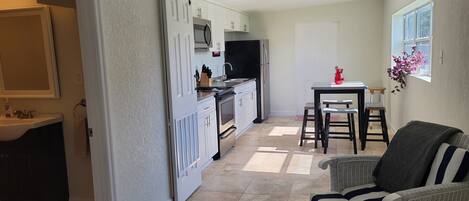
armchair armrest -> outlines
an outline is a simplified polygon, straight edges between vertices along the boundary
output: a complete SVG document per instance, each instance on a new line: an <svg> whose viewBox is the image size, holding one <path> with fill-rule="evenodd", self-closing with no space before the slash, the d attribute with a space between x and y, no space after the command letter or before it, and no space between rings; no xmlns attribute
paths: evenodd
<svg viewBox="0 0 469 201"><path fill-rule="evenodd" d="M329 165L331 176L331 190L335 192L340 192L346 188L367 184L372 183L374 180L372 173L377 164L381 157L379 156L359 156L353 155L351 156L338 156L327 159L322 160L319 164L320 168L325 170Z"/></svg>
<svg viewBox="0 0 469 201"><path fill-rule="evenodd" d="M428 186L401 191L391 194L385 197L382 201L465 201L469 200L469 183L452 183L450 184L444 184L438 185Z"/></svg>

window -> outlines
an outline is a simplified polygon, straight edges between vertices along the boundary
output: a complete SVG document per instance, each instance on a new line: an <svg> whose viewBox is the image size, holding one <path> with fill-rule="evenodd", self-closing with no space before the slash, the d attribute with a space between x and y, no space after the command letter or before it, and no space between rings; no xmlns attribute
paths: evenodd
<svg viewBox="0 0 469 201"><path fill-rule="evenodd" d="M433 3L430 3L409 12L404 15L404 36L403 47L405 52L410 53L413 46L417 46L417 50L423 53L425 57L425 63L416 74L424 76L431 76L431 69L432 47L432 25Z"/></svg>

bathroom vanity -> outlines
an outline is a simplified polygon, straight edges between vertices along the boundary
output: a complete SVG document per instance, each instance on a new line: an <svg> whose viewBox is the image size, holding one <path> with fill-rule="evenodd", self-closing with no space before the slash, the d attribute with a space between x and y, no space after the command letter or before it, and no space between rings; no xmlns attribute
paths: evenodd
<svg viewBox="0 0 469 201"><path fill-rule="evenodd" d="M67 173L62 124L63 119L61 115L48 115L30 119L0 119L0 201L65 201L69 199ZM13 132L14 136L2 137L7 132ZM28 128L21 134L21 126Z"/></svg>

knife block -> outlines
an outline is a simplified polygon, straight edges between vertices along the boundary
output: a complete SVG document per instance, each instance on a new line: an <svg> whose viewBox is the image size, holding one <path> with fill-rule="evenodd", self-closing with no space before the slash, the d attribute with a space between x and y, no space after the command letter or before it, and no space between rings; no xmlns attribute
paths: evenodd
<svg viewBox="0 0 469 201"><path fill-rule="evenodd" d="M209 86L213 83L212 82L211 78L208 77L207 73L201 73L200 84L200 85Z"/></svg>

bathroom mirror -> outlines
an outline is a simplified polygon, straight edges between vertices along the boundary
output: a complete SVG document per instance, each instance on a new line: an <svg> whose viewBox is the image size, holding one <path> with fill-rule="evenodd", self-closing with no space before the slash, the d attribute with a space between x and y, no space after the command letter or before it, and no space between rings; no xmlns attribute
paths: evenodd
<svg viewBox="0 0 469 201"><path fill-rule="evenodd" d="M54 47L50 13L48 7L42 7L20 8L4 10L0 10L0 97L9 98L59 98L59 89Z"/></svg>

